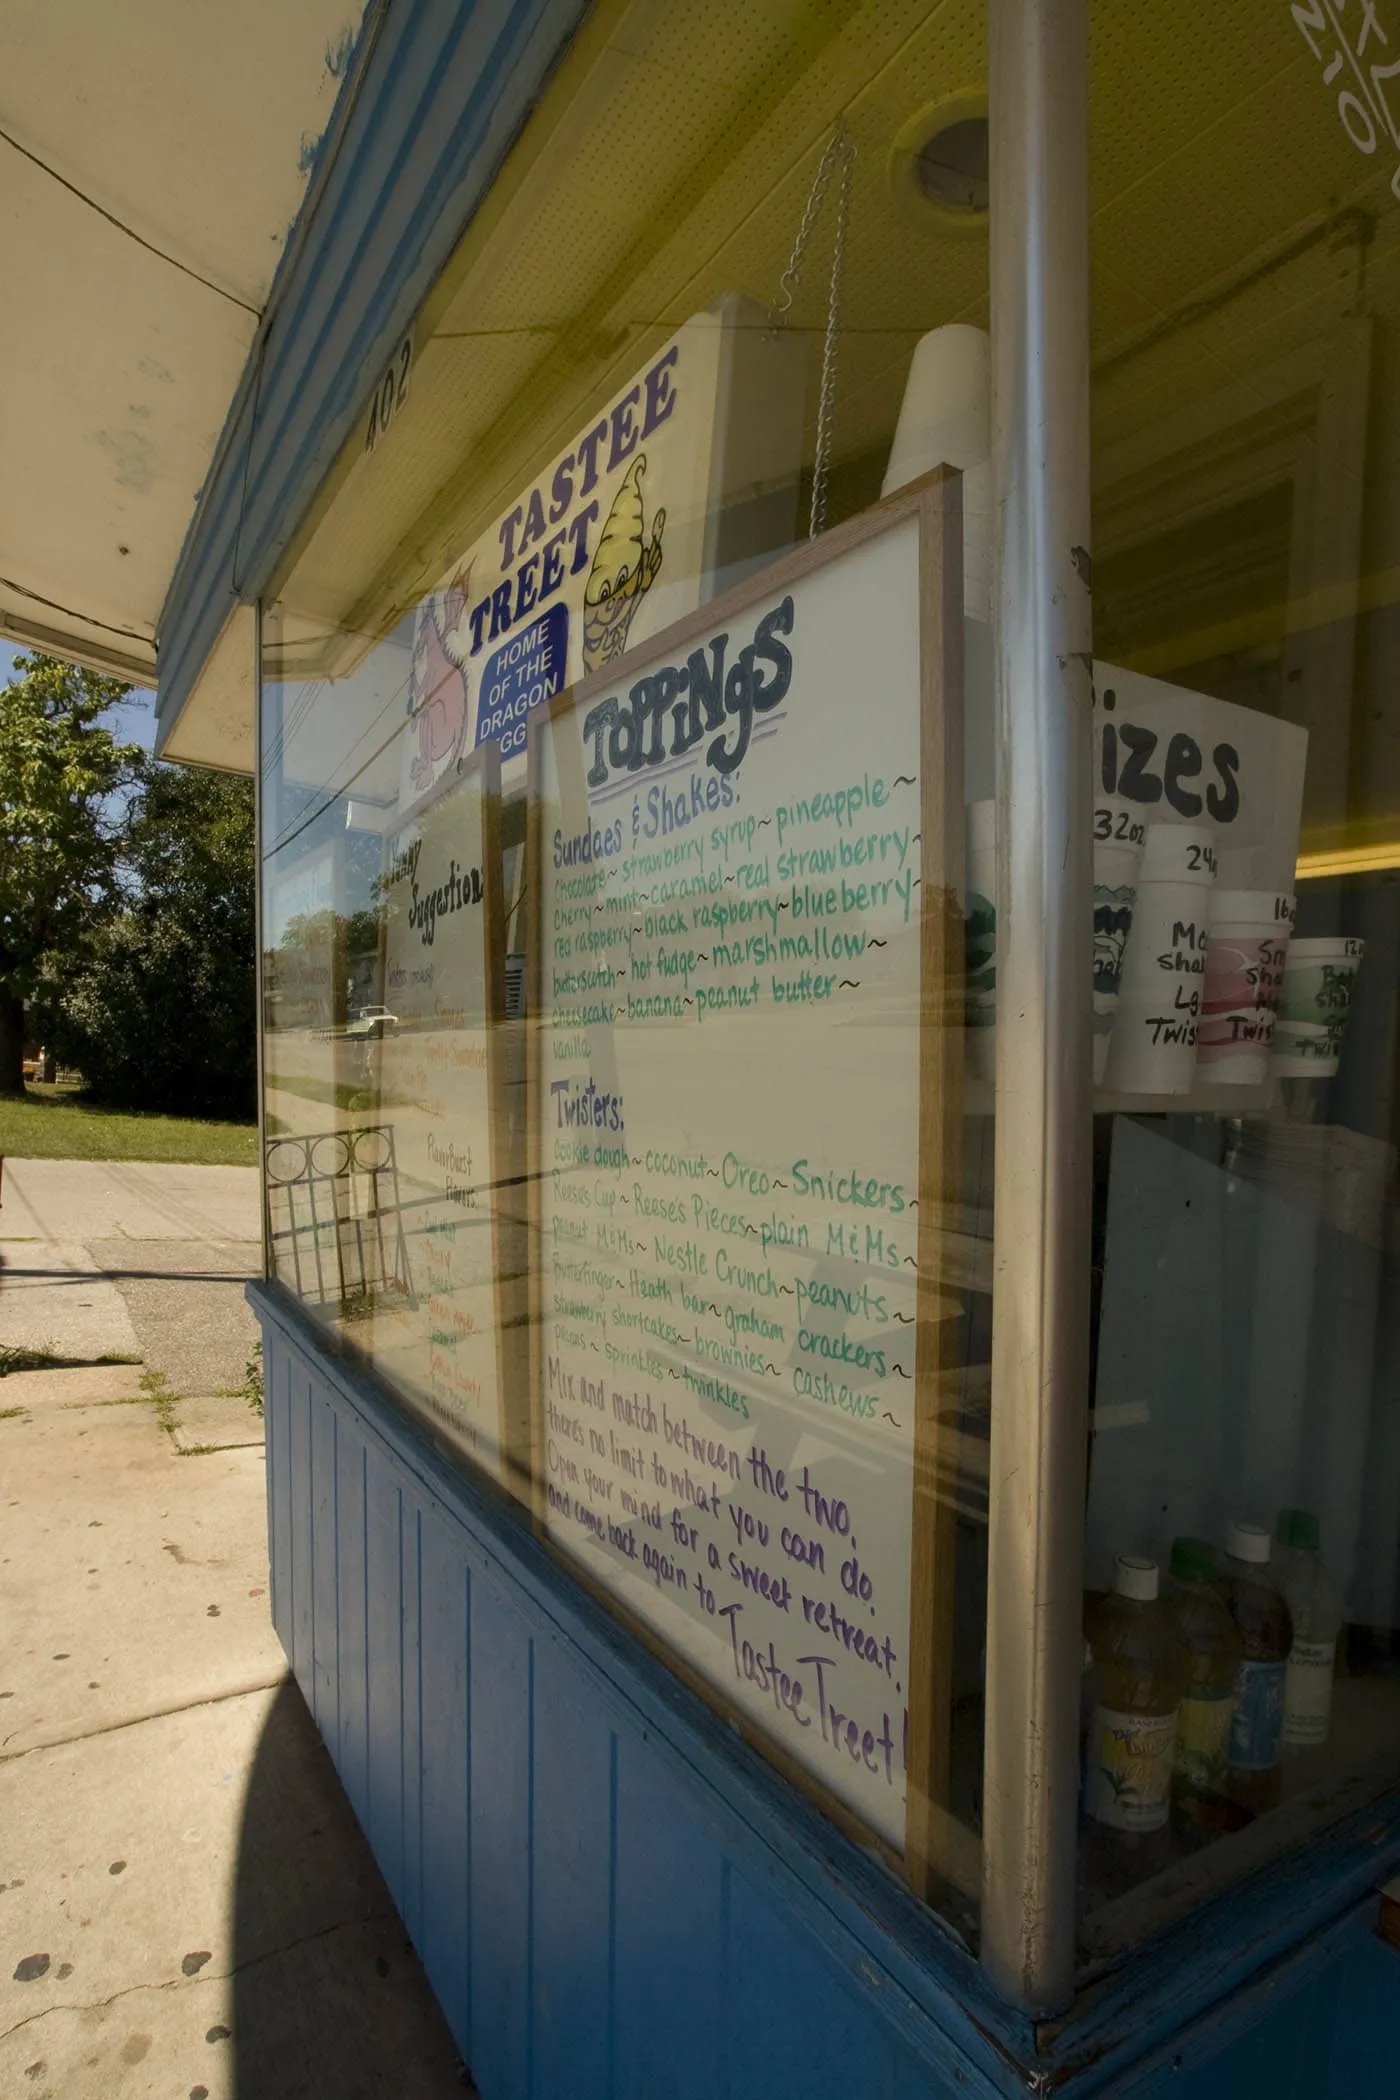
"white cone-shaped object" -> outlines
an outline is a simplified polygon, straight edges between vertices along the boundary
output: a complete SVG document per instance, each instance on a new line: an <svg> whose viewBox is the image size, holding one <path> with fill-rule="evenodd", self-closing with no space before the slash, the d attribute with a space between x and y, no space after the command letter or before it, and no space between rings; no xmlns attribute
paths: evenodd
<svg viewBox="0 0 1400 2100"><path fill-rule="evenodd" d="M948 324L923 336L915 348L882 491L885 497L943 463L960 470L964 478L964 611L967 616L987 623L990 619L992 516L990 474L990 340L985 330L966 324Z"/></svg>

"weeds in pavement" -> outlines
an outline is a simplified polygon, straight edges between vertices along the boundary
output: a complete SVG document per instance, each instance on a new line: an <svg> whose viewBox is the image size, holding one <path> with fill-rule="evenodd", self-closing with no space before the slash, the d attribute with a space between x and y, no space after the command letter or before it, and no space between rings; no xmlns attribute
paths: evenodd
<svg viewBox="0 0 1400 2100"><path fill-rule="evenodd" d="M52 1350L44 1347L35 1348L18 1345L2 1345L0 1349L0 1377L12 1374L60 1367L60 1360Z"/></svg>
<svg viewBox="0 0 1400 2100"><path fill-rule="evenodd" d="M153 1407L158 1423L174 1439L174 1434L181 1426L177 1411L181 1396L170 1385L164 1373L157 1371L146 1371L140 1381L145 1401ZM176 1455L180 1457L192 1457L216 1454L221 1447L211 1444L194 1444L183 1446L176 1444Z"/></svg>
<svg viewBox="0 0 1400 2100"><path fill-rule="evenodd" d="M237 1385L219 1390L219 1397L244 1398L256 1416L262 1419L264 1412L263 1343L259 1337L245 1364L243 1378Z"/></svg>
<svg viewBox="0 0 1400 2100"><path fill-rule="evenodd" d="M153 1407L160 1426L168 1432L173 1433L179 1425L176 1410L179 1397L169 1383L163 1372L149 1370L143 1373L139 1382L145 1397Z"/></svg>
<svg viewBox="0 0 1400 2100"><path fill-rule="evenodd" d="M264 1414L264 1391L263 1343L260 1336L255 1343L252 1352L246 1362L242 1388L254 1413L261 1419Z"/></svg>

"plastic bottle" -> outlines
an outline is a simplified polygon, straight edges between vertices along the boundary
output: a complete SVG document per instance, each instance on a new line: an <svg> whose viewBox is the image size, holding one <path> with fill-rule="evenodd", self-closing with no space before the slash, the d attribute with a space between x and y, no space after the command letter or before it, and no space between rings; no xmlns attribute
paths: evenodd
<svg viewBox="0 0 1400 2100"><path fill-rule="evenodd" d="M1238 1521L1230 1527L1227 1556L1221 1580L1222 1593L1243 1642L1243 1657L1237 1668L1235 1708L1231 1728L1227 1790L1232 1822L1243 1823L1275 1806L1280 1798L1284 1680L1292 1639L1292 1624L1287 1605L1270 1572L1271 1542L1266 1528Z"/></svg>
<svg viewBox="0 0 1400 2100"><path fill-rule="evenodd" d="M1283 1743L1286 1750L1312 1747L1325 1743L1329 1730L1337 1642L1343 1621L1343 1605L1338 1585L1320 1560L1320 1527L1316 1516L1304 1510L1281 1510L1276 1528L1278 1582L1292 1617L1293 1639L1285 1675L1283 1725Z"/></svg>
<svg viewBox="0 0 1400 2100"><path fill-rule="evenodd" d="M1088 1754L1094 1714L1097 1706L1097 1681L1092 1646L1085 1638L1081 1680L1079 1730L1079 1759L1081 1795L1086 1783Z"/></svg>
<svg viewBox="0 0 1400 2100"><path fill-rule="evenodd" d="M1173 1617L1170 1607L1159 1596L1159 1571L1155 1561L1121 1556L1115 1562L1112 1592L1092 1611L1087 1629L1097 1675L1097 1702L1090 1725L1085 1781L1086 1813L1105 1829L1130 1836L1162 1831L1168 1822L1172 1765L1180 1692Z"/></svg>
<svg viewBox="0 0 1400 2100"><path fill-rule="evenodd" d="M1172 1797L1177 1819L1190 1832L1212 1837L1222 1834L1227 1824L1226 1790L1237 1675L1244 1653L1242 1637L1215 1585L1216 1559L1214 1548L1204 1540L1182 1536L1173 1542L1171 1557L1171 1596L1181 1674L1181 1701L1173 1762Z"/></svg>

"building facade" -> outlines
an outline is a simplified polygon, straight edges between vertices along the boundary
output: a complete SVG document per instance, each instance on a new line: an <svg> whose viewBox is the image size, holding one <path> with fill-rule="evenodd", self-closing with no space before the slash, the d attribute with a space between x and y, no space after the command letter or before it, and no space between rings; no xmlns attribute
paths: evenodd
<svg viewBox="0 0 1400 2100"><path fill-rule="evenodd" d="M782 0L756 7L391 0L366 14L322 175L257 340L160 627L160 734L168 754L254 770L259 800L265 1346L274 1621L484 2100L543 2095L1382 2092L1400 2006L1391 1879L1400 1871L1400 1331L1395 1310L1400 933L1400 392L1400 10L1254 0L1203 18L1111 0Z"/></svg>

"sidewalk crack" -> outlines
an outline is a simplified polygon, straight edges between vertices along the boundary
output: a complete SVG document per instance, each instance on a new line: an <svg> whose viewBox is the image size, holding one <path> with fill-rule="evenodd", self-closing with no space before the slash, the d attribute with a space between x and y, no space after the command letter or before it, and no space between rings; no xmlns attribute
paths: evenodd
<svg viewBox="0 0 1400 2100"><path fill-rule="evenodd" d="M284 1944L252 1956L227 1971L217 1972L207 1968L189 1978L178 1976L158 1982L137 1982L124 1987L104 1998L76 2003L54 2003L36 2010L0 2032L2 2043L28 2026L53 2014L78 2014L106 2010L126 1998L143 1992L160 1993L217 1982L225 1984L248 1972L353 1927L396 1921L397 1915L391 1908L378 1908L359 1916L344 1918L298 1936Z"/></svg>
<svg viewBox="0 0 1400 2100"><path fill-rule="evenodd" d="M176 1987L185 1979L177 1978L160 1983L139 1983L126 1986L102 1999L73 2004L57 2003L43 2007L24 2017L8 2028L0 2029L0 2042L4 2042L28 2026L53 2014L64 2013L80 2013L106 2010L123 1999L141 1992L166 1992Z"/></svg>
<svg viewBox="0 0 1400 2100"><path fill-rule="evenodd" d="M256 1679L185 1701L178 1705L159 1708L81 1730L74 1734L62 1735L12 1751L7 1746L26 1731L23 1725L0 1740L0 1764L89 1741L128 1729L246 1697L277 1687L290 1681L291 1673L285 1662L275 1675Z"/></svg>

